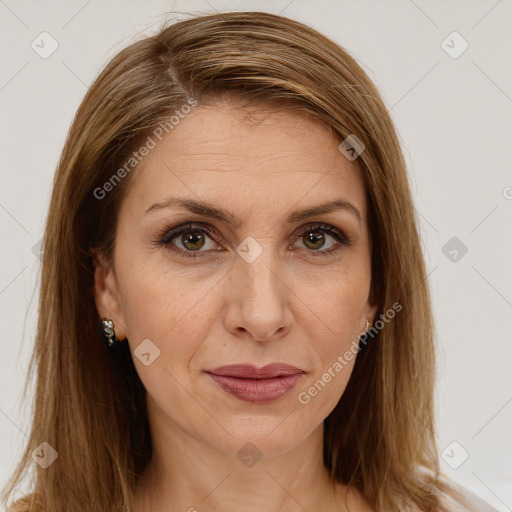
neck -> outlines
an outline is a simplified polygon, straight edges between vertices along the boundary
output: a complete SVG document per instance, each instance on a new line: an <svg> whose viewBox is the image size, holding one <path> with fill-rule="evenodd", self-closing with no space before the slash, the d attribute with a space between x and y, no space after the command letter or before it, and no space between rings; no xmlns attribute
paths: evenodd
<svg viewBox="0 0 512 512"><path fill-rule="evenodd" d="M204 440L193 437L168 419L154 417L152 424L153 455L135 492L134 511L139 512L150 510L154 512L186 511L233 512L242 509L247 512L301 512L305 510L346 511L347 488L331 481L328 470L323 463L323 423L298 445L289 452L270 458L259 458L257 448L247 445L235 455L228 454Z"/></svg>

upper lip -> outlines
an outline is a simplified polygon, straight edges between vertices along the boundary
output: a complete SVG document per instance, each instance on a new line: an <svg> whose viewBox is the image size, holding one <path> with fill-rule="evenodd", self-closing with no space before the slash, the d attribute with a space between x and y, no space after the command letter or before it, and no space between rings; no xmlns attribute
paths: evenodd
<svg viewBox="0 0 512 512"><path fill-rule="evenodd" d="M302 369L289 365L281 363L272 363L260 368L258 368L250 364L234 364L222 366L214 369L206 370L208 373L216 375L243 378L270 378L289 375L305 373Z"/></svg>

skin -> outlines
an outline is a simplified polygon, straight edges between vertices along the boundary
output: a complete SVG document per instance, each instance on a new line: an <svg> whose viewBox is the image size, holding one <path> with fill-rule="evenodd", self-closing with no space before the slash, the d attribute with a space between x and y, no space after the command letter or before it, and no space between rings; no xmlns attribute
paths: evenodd
<svg viewBox="0 0 512 512"><path fill-rule="evenodd" d="M113 319L118 339L127 339L132 351L146 338L161 352L147 367L135 356L134 364L147 393L148 411L154 449L152 459L135 494L135 512L146 510L270 511L369 511L373 510L358 492L338 484L332 486L322 460L323 422L343 395L355 361L350 361L306 406L298 401L298 392L309 389L365 329L366 319L373 322L378 306L370 302L371 256L364 183L357 161L349 161L338 150L339 142L324 124L301 113L260 107L249 112L228 103L195 107L139 164L121 205L113 260L109 263L100 255L95 275L95 299L99 314ZM274 361L297 366L306 372L293 390L272 404L256 404L239 400L221 389L203 370L234 363L250 363L259 367ZM177 206L148 209L172 195L190 198L228 210L241 225L236 227ZM349 211L338 210L288 224L282 222L292 210L308 208L340 197L351 202L360 212L361 222ZM181 234L166 245L157 243L161 231L190 222L212 227L216 239L204 232L204 243L186 245ZM312 229L321 239L312 247L306 234L296 233L317 223L329 224L351 238L351 246L345 246L328 233ZM255 239L263 251L251 264L235 251L246 237ZM261 452L261 460L247 468L236 455L249 442ZM181 257L170 249L171 244L185 252L200 253L198 258Z"/></svg>

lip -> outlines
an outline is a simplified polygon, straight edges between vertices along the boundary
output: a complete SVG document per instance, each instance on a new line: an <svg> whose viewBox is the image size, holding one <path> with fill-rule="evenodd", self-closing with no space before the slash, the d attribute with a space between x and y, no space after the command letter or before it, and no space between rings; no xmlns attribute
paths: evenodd
<svg viewBox="0 0 512 512"><path fill-rule="evenodd" d="M245 401L255 403L270 403L278 400L288 393L305 373L302 369L290 365L279 363L272 363L260 368L247 364L240 364L228 365L205 371L225 392Z"/></svg>

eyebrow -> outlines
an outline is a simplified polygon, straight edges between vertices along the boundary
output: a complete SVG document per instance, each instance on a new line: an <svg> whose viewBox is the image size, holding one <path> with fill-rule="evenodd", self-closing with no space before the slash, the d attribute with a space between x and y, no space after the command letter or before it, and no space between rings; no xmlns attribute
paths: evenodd
<svg viewBox="0 0 512 512"><path fill-rule="evenodd" d="M235 217L225 209L219 208L204 202L199 202L191 198L169 197L162 202L151 205L145 212L147 214L153 211L173 206L183 207L193 213L223 221L237 228L241 226L241 222L237 221ZM356 206L342 198L340 198L308 208L291 212L281 224L298 222L317 215L330 213L336 211L345 211L356 217L360 224L362 223L362 216Z"/></svg>

